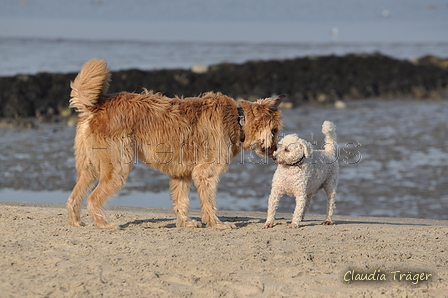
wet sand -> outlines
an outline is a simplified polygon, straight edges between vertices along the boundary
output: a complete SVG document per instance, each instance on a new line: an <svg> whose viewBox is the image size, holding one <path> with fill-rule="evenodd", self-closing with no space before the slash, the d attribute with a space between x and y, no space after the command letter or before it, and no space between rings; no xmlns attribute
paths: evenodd
<svg viewBox="0 0 448 298"><path fill-rule="evenodd" d="M334 226L321 226L324 215L309 214L299 229L286 228L292 214L278 213L275 228L266 230L262 229L265 218L265 212L219 211L220 219L236 223L238 230L218 231L206 228L195 229L175 228L175 218L171 210L128 207L109 207L105 213L110 221L121 226L119 230L97 230L83 208L83 220L88 226L80 228L68 226L66 210L62 204L29 204L0 202L0 297L266 297L448 297L448 256L447 251L448 221L398 218L334 216ZM198 218L199 210L192 210L192 216ZM363 281L355 280L364 277L372 280Z"/></svg>

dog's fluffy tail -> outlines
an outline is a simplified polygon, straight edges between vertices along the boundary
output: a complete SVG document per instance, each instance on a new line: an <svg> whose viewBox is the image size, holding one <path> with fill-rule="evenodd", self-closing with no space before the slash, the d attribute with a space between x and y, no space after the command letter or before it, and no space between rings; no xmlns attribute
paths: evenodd
<svg viewBox="0 0 448 298"><path fill-rule="evenodd" d="M110 71L105 60L94 58L85 63L75 79L71 84L72 91L71 92L70 107L75 109L82 114L89 113L89 107L93 107L97 104L99 97L107 92L109 86L110 76Z"/></svg>
<svg viewBox="0 0 448 298"><path fill-rule="evenodd" d="M322 126L322 132L325 136L325 151L334 154L336 154L337 148L337 146L336 125L332 122L328 121L325 121Z"/></svg>

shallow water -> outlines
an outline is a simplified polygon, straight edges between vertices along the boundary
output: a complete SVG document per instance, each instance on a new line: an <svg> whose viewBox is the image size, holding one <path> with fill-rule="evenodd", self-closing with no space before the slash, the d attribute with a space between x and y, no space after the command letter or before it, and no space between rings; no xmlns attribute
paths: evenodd
<svg viewBox="0 0 448 298"><path fill-rule="evenodd" d="M448 120L448 101L382 100L364 100L348 103L347 109L338 109L307 106L283 111L285 125L283 133L298 133L301 138L316 142L316 149L323 145L321 126L324 120L332 120L337 126L339 150L340 177L335 214L350 215L405 217L440 219L448 219ZM26 202L65 202L76 180L72 145L76 129L62 124L39 124L35 129L15 128L0 128L0 200ZM218 208L229 210L266 210L272 175L276 166L271 160L266 161L253 156L250 152L245 152L233 160L228 170L222 177L219 185ZM110 201L110 205L121 205L159 207L170 207L169 181L167 176L148 167L140 162L135 165L125 187L116 198ZM309 213L326 213L325 194L319 193L312 203ZM286 196L280 200L279 211L292 212L295 203L293 198ZM199 208L199 201L193 185L191 192L191 208Z"/></svg>

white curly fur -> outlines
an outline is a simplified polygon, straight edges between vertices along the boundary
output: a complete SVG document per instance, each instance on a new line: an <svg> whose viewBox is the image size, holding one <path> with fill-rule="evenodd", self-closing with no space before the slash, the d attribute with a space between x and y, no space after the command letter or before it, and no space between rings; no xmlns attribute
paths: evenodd
<svg viewBox="0 0 448 298"><path fill-rule="evenodd" d="M280 197L284 194L296 197L296 205L290 227L298 227L306 212L309 206L311 198L322 188L325 190L328 200L327 207L327 219L321 224L328 225L332 224L331 218L335 204L335 199L338 182L339 166L338 162L335 126L331 121L325 121L322 127L322 131L325 135L325 150L313 150L310 143L300 138L295 134L290 134L284 137L279 143L279 147L274 153L273 157L278 165L273 177L273 182L268 204L268 211L267 218L264 228L270 228L274 226L275 214Z"/></svg>

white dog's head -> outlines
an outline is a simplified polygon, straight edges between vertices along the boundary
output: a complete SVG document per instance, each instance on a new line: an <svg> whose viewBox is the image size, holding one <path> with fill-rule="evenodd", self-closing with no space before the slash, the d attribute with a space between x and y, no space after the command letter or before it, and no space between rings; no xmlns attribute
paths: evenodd
<svg viewBox="0 0 448 298"><path fill-rule="evenodd" d="M273 158L277 164L281 164L292 165L299 164L304 158L308 158L312 157L312 147L310 143L298 137L297 134L289 134L284 137L278 144L278 149L273 153Z"/></svg>

